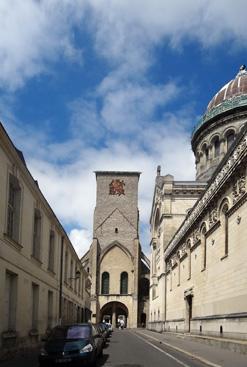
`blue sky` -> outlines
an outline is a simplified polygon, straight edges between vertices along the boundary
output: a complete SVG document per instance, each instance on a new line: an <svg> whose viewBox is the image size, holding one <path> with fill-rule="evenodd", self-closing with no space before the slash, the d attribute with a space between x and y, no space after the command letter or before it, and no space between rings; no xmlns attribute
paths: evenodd
<svg viewBox="0 0 247 367"><path fill-rule="evenodd" d="M34 177L67 231L79 254L83 254L89 246L92 235L93 211L95 203L95 170L135 170L142 172L139 190L139 201L141 225L141 240L144 251L149 254L149 219L157 165L162 165L162 174L172 173L177 180L193 180L195 175L194 168L194 159L190 146L190 134L213 95L237 73L240 65L247 62L246 52L247 42L246 2L242 0L189 0L185 1L143 0L8 0L0 0L1 31L0 36L0 119L16 146L23 151L29 168Z"/></svg>

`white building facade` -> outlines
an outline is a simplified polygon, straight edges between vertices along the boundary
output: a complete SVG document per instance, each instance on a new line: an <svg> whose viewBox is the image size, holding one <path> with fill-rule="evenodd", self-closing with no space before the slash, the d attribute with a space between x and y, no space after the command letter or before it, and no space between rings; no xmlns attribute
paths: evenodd
<svg viewBox="0 0 247 367"><path fill-rule="evenodd" d="M38 183L33 178L27 168L23 155L15 147L1 124L0 125L0 316L0 352L12 349L18 349L36 345L48 330L59 323L82 321L89 317L89 296L86 290L87 275L65 231L38 187Z"/></svg>
<svg viewBox="0 0 247 367"><path fill-rule="evenodd" d="M170 176L161 176L158 170L151 216L152 248L150 299L150 316L149 328L162 331L175 331L247 339L247 269L245 265L247 258L247 195L246 191L247 161L247 71L243 65L235 78L219 91L208 105L207 110L192 136L192 146L196 159L196 181L192 183L178 183ZM183 194L179 193L178 186L182 187ZM178 217L178 210L182 215Z"/></svg>

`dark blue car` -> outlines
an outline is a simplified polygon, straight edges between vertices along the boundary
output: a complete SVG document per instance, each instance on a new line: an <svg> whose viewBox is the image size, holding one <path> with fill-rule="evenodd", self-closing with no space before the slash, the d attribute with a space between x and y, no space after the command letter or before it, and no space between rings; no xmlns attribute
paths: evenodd
<svg viewBox="0 0 247 367"><path fill-rule="evenodd" d="M52 329L51 333L46 340L43 348L40 350L39 361L40 366L57 365L65 364L74 365L80 365L95 366L98 356L102 356L103 339L98 330L91 324L79 324L63 326L58 326Z"/></svg>

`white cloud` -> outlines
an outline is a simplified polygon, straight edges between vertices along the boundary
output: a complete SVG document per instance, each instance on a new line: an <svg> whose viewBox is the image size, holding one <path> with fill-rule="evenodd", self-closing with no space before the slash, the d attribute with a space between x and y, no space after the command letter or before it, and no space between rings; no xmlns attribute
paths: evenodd
<svg viewBox="0 0 247 367"><path fill-rule="evenodd" d="M237 44L241 44L241 47L246 47L247 33L247 25L244 14L245 5L245 0L239 0L237 4L234 0L199 0L201 1L189 0L182 2L179 0L168 1L158 0L149 1L137 0L117 0L119 1L108 0L101 2L93 0L91 2L92 12L92 19L93 29L97 31L95 38L97 51L110 61L114 65L120 64L125 65L125 71L133 73L143 72L151 63L153 59L152 51L155 46L162 43L166 43L173 47L181 47L184 41L192 40L197 41L204 47L208 47L213 46L225 41L231 41L231 45Z"/></svg>
<svg viewBox="0 0 247 367"><path fill-rule="evenodd" d="M27 80L42 73L52 73L52 65L61 57L74 62L82 62L82 50L85 44L75 44L75 30L80 29L81 34L89 31L95 42L95 48L99 54L107 59L118 74L139 77L147 70L154 60L154 56L152 52L157 45L166 44L172 47L183 47L183 41L193 40L197 41L204 47L210 47L228 40L230 46L246 47L247 35L247 25L244 10L246 6L245 0L234 1L230 0L189 0L182 2L178 0L169 1L157 0L107 0L103 1L93 0L23 0L0 1L1 32L0 37L0 87L13 90L24 85Z"/></svg>
<svg viewBox="0 0 247 367"><path fill-rule="evenodd" d="M81 50L84 45L76 45L74 39L74 31L76 27L91 32L97 53L109 61L110 68L102 81L89 96L83 95L70 104L71 118L69 123L71 136L63 143L51 141L48 130L40 132L30 128L19 128L10 110L1 103L3 114L8 122L10 134L27 158L28 165L34 177L39 180L40 186L52 207L65 226L71 227L70 237L80 255L89 245L92 233L93 213L95 202L95 179L93 170L141 170L139 204L143 231L142 239L147 251L149 240L148 226L157 164L162 164L162 174L171 173L178 179L194 179L194 159L190 149L188 128L194 118L193 113L183 110L173 113L169 113L169 103L179 95L181 89L177 82L171 82L165 85L154 85L148 80L147 73L155 58L154 49L157 45L166 44L176 48L183 47L183 41L196 41L203 47L211 47L229 39L232 45L246 47L247 33L247 25L244 13L245 1L239 0L238 4L231 0L172 1L154 0L107 0L103 1L93 0L65 0L21 1L13 0L0 3L1 28L0 39L0 87L14 89L24 85L25 81L41 73L51 73L51 67L61 56L73 62L82 60ZM83 24L85 11L91 10L87 15L87 22ZM160 107L164 115L157 117L156 113ZM102 139L104 144L98 144Z"/></svg>
<svg viewBox="0 0 247 367"><path fill-rule="evenodd" d="M90 232L90 231L83 229L72 229L70 232L69 237L79 257L81 257L88 251L89 247L91 244L91 240L92 236Z"/></svg>
<svg viewBox="0 0 247 367"><path fill-rule="evenodd" d="M86 250L92 236L93 214L96 198L96 183L94 171L99 170L115 170L142 171L139 187L139 201L140 217L143 231L141 235L141 239L145 251L149 251L149 233L148 226L157 165L162 164L162 174L172 173L176 179L194 179L193 158L189 145L189 135L186 130L186 124L181 122L181 116L172 115L170 114L156 124L151 121L149 126L144 129L140 129L138 135L134 134L126 139L114 136L106 138L104 147L92 147L81 142L73 137L64 143L54 145L45 134L41 135L36 131L26 131L15 127L15 136L14 140L18 148L22 149L33 177L39 181L39 186L53 209L65 227L72 228L70 237L80 256ZM60 154L64 159L57 160L56 156ZM75 149L68 150L69 145ZM71 157L67 161L67 153ZM36 149L38 140L39 149ZM183 113L183 122L185 117Z"/></svg>
<svg viewBox="0 0 247 367"><path fill-rule="evenodd" d="M79 24L83 16L84 6L85 1L75 0L71 1L63 0L27 0L23 1L15 0L9 1L0 1L0 8L1 27L0 38L0 63L1 67L0 80L0 87L7 89L14 89L23 85L26 80L43 72L50 72L49 66L51 62L57 61L59 57L64 57L74 61L81 61L81 51L75 47L73 40L73 35L72 28Z"/></svg>
<svg viewBox="0 0 247 367"><path fill-rule="evenodd" d="M112 131L129 134L134 133L141 129L152 119L156 109L160 106L164 107L170 100L178 94L178 88L173 82L163 86L140 84L128 82L124 85L120 82L114 89L104 90L104 105L101 111L101 115L107 128Z"/></svg>

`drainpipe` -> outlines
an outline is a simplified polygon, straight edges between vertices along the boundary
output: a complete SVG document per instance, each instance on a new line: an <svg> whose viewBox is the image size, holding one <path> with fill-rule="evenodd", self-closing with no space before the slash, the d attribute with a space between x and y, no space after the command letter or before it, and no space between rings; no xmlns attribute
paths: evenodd
<svg viewBox="0 0 247 367"><path fill-rule="evenodd" d="M64 236L62 236L61 241L61 249L60 266L60 276L59 293L59 325L63 324L62 323L62 296L63 278L63 262L64 244Z"/></svg>

